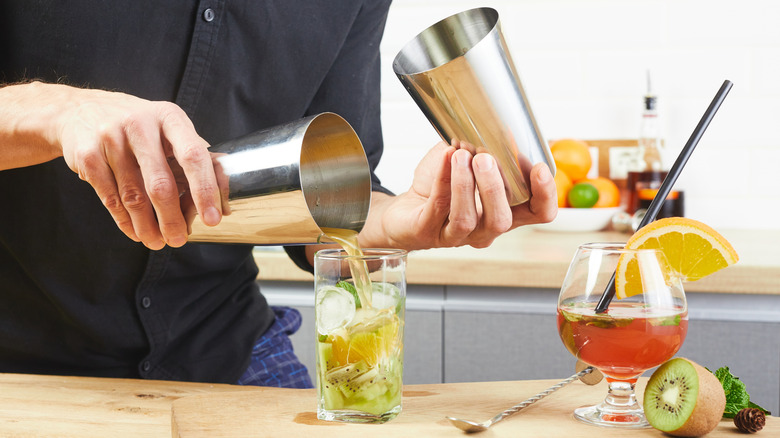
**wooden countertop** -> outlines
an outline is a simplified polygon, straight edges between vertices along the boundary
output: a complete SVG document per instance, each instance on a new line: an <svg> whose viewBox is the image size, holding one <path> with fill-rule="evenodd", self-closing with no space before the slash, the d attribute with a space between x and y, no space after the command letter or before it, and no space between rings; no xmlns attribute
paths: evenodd
<svg viewBox="0 0 780 438"><path fill-rule="evenodd" d="M604 232L555 232L539 230L532 227L521 227L498 238L489 248L477 249L469 247L445 248L413 252L409 255L407 269L407 280L409 284L456 285L512 287L560 288L571 258L579 244L600 241L627 241L628 234L608 231ZM741 258L737 264L696 282L685 284L686 292L702 292L780 294L780 230L718 230L732 243ZM312 276L296 267L283 251L258 248L255 252L255 258L260 268L260 278L264 280L291 281L312 281Z"/></svg>
<svg viewBox="0 0 780 438"><path fill-rule="evenodd" d="M551 380L412 385L404 386L403 412L395 419L383 425L363 425L326 422L316 419L315 390L303 390L141 380L0 374L0 436L81 438L130 437L136 438L173 436L177 438L282 436L287 437L366 437L444 436L459 437L466 435L447 423L444 415L482 421L558 382ZM573 419L570 412L576 407L600 401L606 393L606 381L592 387L575 382L490 429L489 436L601 437L626 436L663 438L665 434L653 429L618 431L586 425ZM741 435L730 420L723 420L708 437L715 438ZM780 436L780 418L768 417L761 436ZM641 379L638 388L639 397L646 379Z"/></svg>

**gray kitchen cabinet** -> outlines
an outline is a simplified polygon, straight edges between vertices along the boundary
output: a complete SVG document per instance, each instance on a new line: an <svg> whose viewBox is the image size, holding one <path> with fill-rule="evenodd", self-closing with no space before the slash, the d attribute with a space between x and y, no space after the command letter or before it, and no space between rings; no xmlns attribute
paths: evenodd
<svg viewBox="0 0 780 438"><path fill-rule="evenodd" d="M555 310L557 294L547 290L526 290L520 291L506 288L448 287L444 310L444 332L445 346L444 382L453 382L563 378L573 374L576 361L561 343L555 323Z"/></svg>

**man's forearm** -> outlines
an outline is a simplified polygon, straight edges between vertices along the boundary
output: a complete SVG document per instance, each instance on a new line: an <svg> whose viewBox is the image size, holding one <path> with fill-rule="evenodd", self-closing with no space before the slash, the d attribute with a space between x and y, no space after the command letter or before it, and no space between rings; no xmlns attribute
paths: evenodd
<svg viewBox="0 0 780 438"><path fill-rule="evenodd" d="M0 170L29 166L49 161L62 155L61 148L57 145L56 125L54 121L62 108L57 102L67 104L65 86L33 82L31 83L9 85L0 87Z"/></svg>

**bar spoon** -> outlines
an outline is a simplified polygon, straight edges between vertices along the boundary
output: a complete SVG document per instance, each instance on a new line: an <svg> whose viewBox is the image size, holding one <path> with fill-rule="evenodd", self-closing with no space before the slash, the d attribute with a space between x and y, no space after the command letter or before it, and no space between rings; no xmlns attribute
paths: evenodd
<svg viewBox="0 0 780 438"><path fill-rule="evenodd" d="M526 407L538 401L566 385L591 373L599 375L597 379L590 378L589 381L583 380L586 383L590 385L597 383L601 380L601 373L592 367L588 366L575 374L551 387L500 413L484 423L480 423L468 420L460 419L448 416L446 417L452 425L468 433L483 432L493 425L514 414Z"/></svg>

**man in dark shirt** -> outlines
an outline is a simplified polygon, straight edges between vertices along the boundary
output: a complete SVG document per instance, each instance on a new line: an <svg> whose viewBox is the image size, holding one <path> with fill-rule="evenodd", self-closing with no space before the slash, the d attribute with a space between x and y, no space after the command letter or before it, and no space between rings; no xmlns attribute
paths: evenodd
<svg viewBox="0 0 780 438"><path fill-rule="evenodd" d="M341 115L353 126L364 144L372 171L373 189L371 212L359 239L362 246L414 249L459 245L488 246L499 234L523 224L548 221L556 214L555 188L548 170L542 164L532 170L532 201L510 209L493 158L439 144L420 162L409 192L391 197L373 174L382 152L379 85L379 46L390 0L226 2L222 0L103 2L36 0L5 1L0 19L0 115L0 323L0 371L302 386L279 376L301 370L284 362L257 379L246 367L287 347L287 333L296 330L296 312L269 307L256 285L257 270L249 246L186 243L187 226L167 158L175 157L185 171L193 205L207 226L221 221L221 200L207 146L327 110ZM309 268L315 247L287 248L298 265Z"/></svg>

